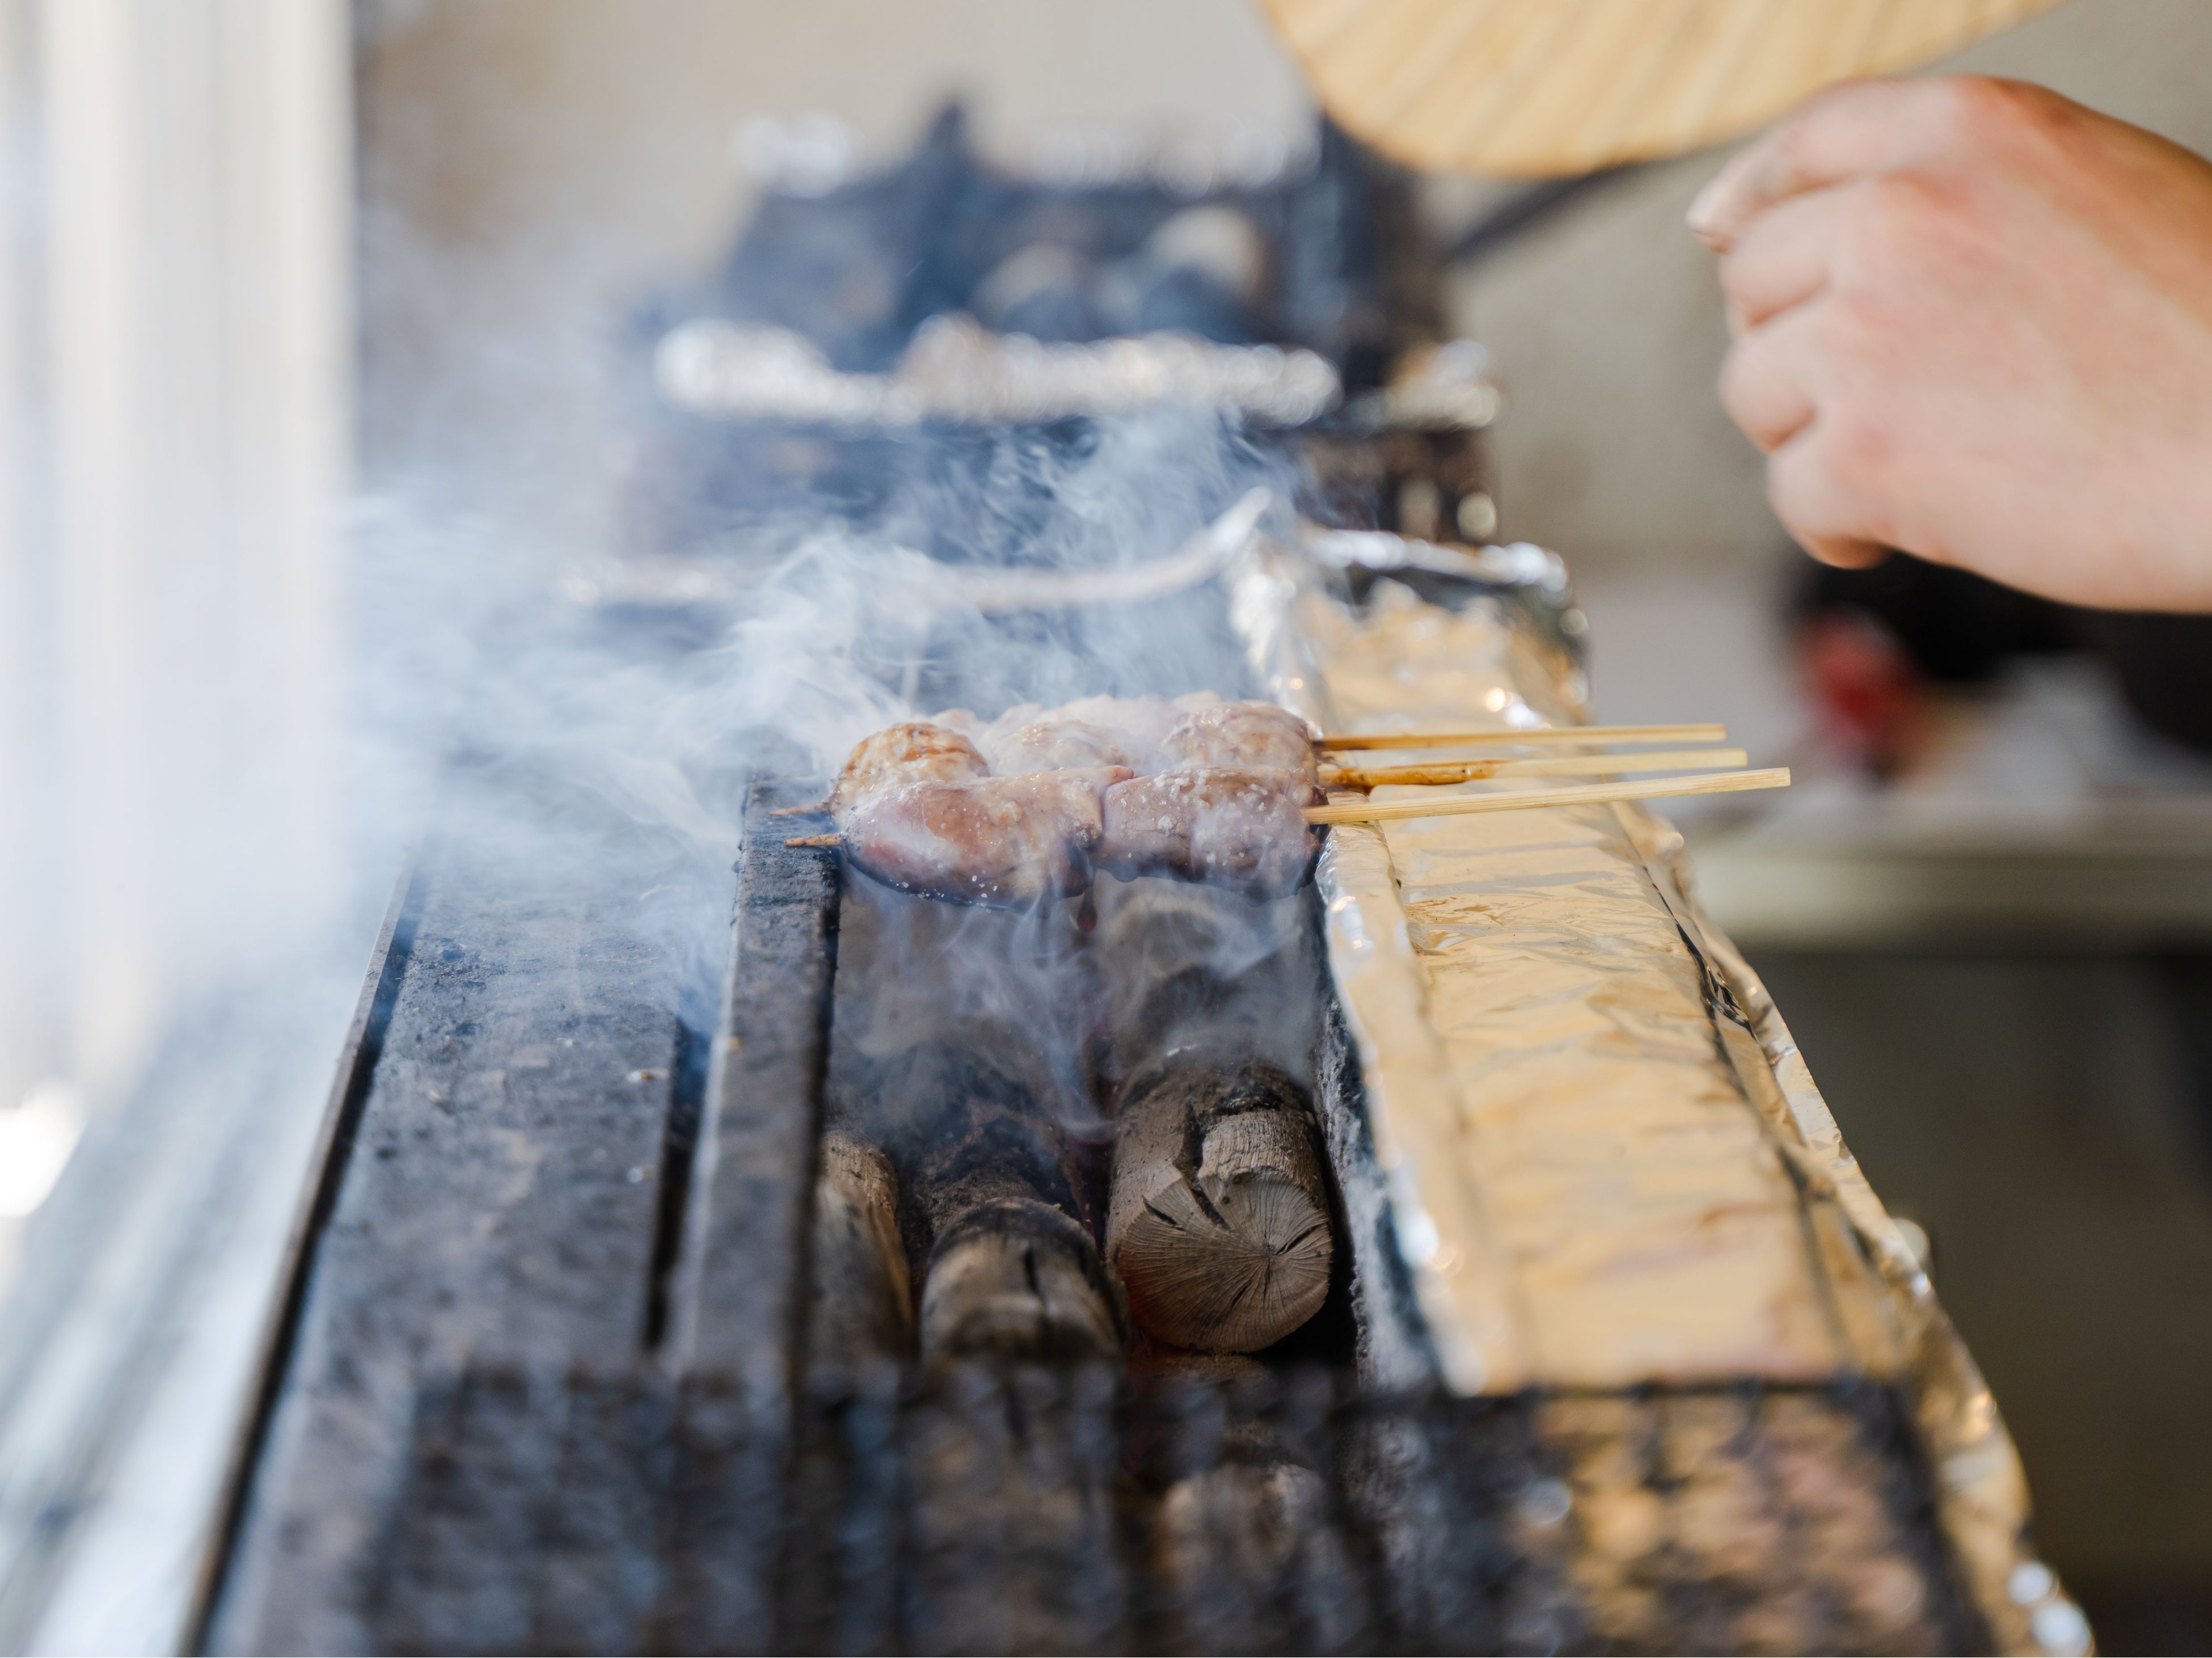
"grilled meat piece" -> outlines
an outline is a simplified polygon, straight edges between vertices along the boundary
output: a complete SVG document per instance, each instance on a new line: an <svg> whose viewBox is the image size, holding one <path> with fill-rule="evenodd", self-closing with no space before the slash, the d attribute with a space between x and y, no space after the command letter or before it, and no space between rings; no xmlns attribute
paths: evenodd
<svg viewBox="0 0 2212 1658"><path fill-rule="evenodd" d="M1284 897L1303 885L1319 849L1319 832L1304 820L1303 810L1320 799L1310 776L1296 769L1221 766L1178 768L1114 784L1103 793L1103 830L1089 848L1091 862L1125 880L1146 874L1210 883L1255 898Z"/></svg>
<svg viewBox="0 0 2212 1658"><path fill-rule="evenodd" d="M994 775L1017 776L1065 768L1120 768L1133 771L1148 751L1130 742L1124 733L1081 720L1049 719L1031 723L1004 734L994 732L985 738L985 751Z"/></svg>
<svg viewBox="0 0 2212 1658"><path fill-rule="evenodd" d="M896 723L868 737L853 750L839 778L833 799L840 821L875 795L922 782L957 783L987 777L990 769L982 753L966 735L948 726L923 720Z"/></svg>
<svg viewBox="0 0 2212 1658"><path fill-rule="evenodd" d="M1164 735L1155 756L1158 768L1220 768L1281 769L1301 773L1310 783L1318 777L1312 734L1301 719L1276 705L1256 701L1237 701L1199 709L1186 714Z"/></svg>
<svg viewBox="0 0 2212 1658"><path fill-rule="evenodd" d="M1155 758L1163 738L1185 715L1221 705L1218 695L1206 690L1172 699L1152 695L1124 699L1103 695L1082 698L1053 709L1032 703L1018 704L994 720L983 721L966 709L950 709L935 715L935 723L968 736L989 760L995 774L1018 774L1056 765L1125 764L1139 772L1155 769L1163 762ZM1066 758L1051 758L1054 743L1066 741Z"/></svg>
<svg viewBox="0 0 2212 1658"><path fill-rule="evenodd" d="M1030 908L1052 897L1081 893L1090 884L1089 853L1103 834L1103 793L1133 775L1126 767L1055 770L1019 777L921 782L873 795L844 818L847 852L855 866L878 881L921 896L1000 908Z"/></svg>

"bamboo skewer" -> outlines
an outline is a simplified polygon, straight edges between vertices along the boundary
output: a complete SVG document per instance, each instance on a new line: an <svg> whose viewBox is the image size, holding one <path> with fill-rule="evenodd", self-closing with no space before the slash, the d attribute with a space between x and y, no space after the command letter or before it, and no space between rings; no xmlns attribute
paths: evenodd
<svg viewBox="0 0 2212 1658"><path fill-rule="evenodd" d="M1306 809L1303 815L1309 824L1328 824L1405 820L1546 807L1659 799L1788 787L1791 780L1788 768L1716 772L1626 782L1608 782L1540 790L1518 790L1485 794L1440 796L1425 799L1380 802L1344 802ZM845 843L842 834L788 838L783 843L790 847L836 848Z"/></svg>
<svg viewBox="0 0 2212 1658"><path fill-rule="evenodd" d="M1791 780L1788 768L1776 768L1705 774L1623 783L1602 783L1543 790L1513 791L1486 794L1444 796L1417 800L1380 802L1348 802L1308 809L1304 815L1309 823L1330 824L1401 820L1503 811L1530 808L1606 803L1786 787Z"/></svg>
<svg viewBox="0 0 2212 1658"><path fill-rule="evenodd" d="M1525 744L1680 742L1719 742L1727 739L1726 726L1716 723L1601 726L1567 726L1441 733L1323 736L1315 744L1322 750L1450 748L1469 746L1515 746Z"/></svg>
<svg viewBox="0 0 2212 1658"><path fill-rule="evenodd" d="M1321 778L1325 786L1364 789L1388 786L1448 785L1494 776L1602 774L1745 766L1748 756L1742 749L1708 749L1625 754L1559 756L1480 760L1366 768L1323 767Z"/></svg>

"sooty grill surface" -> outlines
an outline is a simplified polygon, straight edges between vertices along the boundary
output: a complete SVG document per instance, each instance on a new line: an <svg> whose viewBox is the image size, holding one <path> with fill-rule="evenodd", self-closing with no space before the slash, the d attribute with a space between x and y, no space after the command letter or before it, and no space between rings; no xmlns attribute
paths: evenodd
<svg viewBox="0 0 2212 1658"><path fill-rule="evenodd" d="M1861 1384L1460 1401L1422 1388L1363 1395L1346 1354L1307 1353L1257 1379L1137 1381L1101 1366L878 1367L857 1375L809 1373L799 1349L806 1212L827 1056L839 884L833 859L789 847L767 811L805 792L754 787L740 864L720 1045L701 1097L702 1042L686 1029L670 930L637 896L672 885L662 852L603 823L586 826L599 857L517 869L449 841L426 853L386 975L388 1017L363 1045L356 1121L337 1137L335 1200L302 1266L297 1312L210 1607L210 1646L256 1651L1958 1651L1978 1642L1950 1588L1920 1467L1892 1395ZM1375 1226L1358 1169L1339 1170L1345 1217ZM1328 1139L1340 1162L1362 1138L1336 1123ZM1340 1052L1322 1071L1355 1091Z"/></svg>

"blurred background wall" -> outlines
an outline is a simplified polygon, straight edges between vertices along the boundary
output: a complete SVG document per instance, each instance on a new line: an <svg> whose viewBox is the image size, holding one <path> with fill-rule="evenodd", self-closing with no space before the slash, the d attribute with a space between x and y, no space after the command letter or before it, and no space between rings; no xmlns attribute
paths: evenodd
<svg viewBox="0 0 2212 1658"><path fill-rule="evenodd" d="M354 428L352 94L344 0L0 0L0 1649L160 1650L174 1640L329 1078L368 944L345 926L357 888L344 752L349 682L343 531Z"/></svg>

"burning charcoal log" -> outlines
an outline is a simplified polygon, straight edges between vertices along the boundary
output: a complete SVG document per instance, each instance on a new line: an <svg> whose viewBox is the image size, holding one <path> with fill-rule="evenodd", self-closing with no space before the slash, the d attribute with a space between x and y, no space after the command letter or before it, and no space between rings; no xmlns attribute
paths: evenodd
<svg viewBox="0 0 2212 1658"><path fill-rule="evenodd" d="M1065 1362L1109 1358L1119 1352L1122 1333L1089 1235L1055 1208L1036 1201L1011 1199L967 1212L933 1251L921 1307L922 1354L932 1364L965 1356Z"/></svg>
<svg viewBox="0 0 2212 1658"><path fill-rule="evenodd" d="M912 1301L906 1253L898 1227L896 1175L882 1151L836 1129L823 1137L815 1191L807 1352L810 1366L817 1374L855 1373L872 1365L902 1363L915 1347Z"/></svg>
<svg viewBox="0 0 2212 1658"><path fill-rule="evenodd" d="M1133 1318L1155 1337L1176 1346L1211 1351L1252 1351L1272 1345L1312 1318L1328 1297L1334 1249L1328 1205L1310 1107L1291 1078L1266 1062L1184 1049L1131 1082L1120 1106L1107 1232L1108 1253L1127 1290Z"/></svg>
<svg viewBox="0 0 2212 1658"><path fill-rule="evenodd" d="M926 896L999 908L1032 908L1054 897L1081 893L1091 883L1088 850L1098 841L1103 826L1101 794L1131 774L1124 768L1060 770L966 782L924 782L875 794L844 818L845 844L855 866L886 885Z"/></svg>
<svg viewBox="0 0 2212 1658"><path fill-rule="evenodd" d="M1214 1351L1254 1351L1303 1325L1327 1300L1334 1257L1330 1198L1310 1105L1296 1077L1309 1060L1317 1010L1307 913L1295 902L1258 906L1206 888L1141 880L1101 895L1102 923L1094 944L1105 982L1115 1061L1127 1080L1120 1090L1107 1232L1108 1253L1127 1286L1136 1321L1156 1339L1175 1347Z"/></svg>
<svg viewBox="0 0 2212 1658"><path fill-rule="evenodd" d="M1102 828L1090 853L1096 866L1126 879L1150 874L1216 885L1256 900L1286 896L1304 885L1319 851L1319 831L1304 820L1303 811L1322 798L1306 774L1297 770L1221 766L1175 769L1114 784L1103 793Z"/></svg>
<svg viewBox="0 0 2212 1658"><path fill-rule="evenodd" d="M1024 1074L1019 1039L1004 1028L976 1021L919 1045L901 1059L884 1105L899 1128L902 1181L926 1222L931 1241L920 1313L920 1346L924 1363L937 1366L966 1357L1070 1362L1121 1359L1127 1327L1117 1288L1101 1263L1086 1221L1072 1148L1049 1114L1050 1089L1041 1078Z"/></svg>

